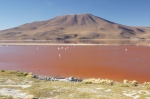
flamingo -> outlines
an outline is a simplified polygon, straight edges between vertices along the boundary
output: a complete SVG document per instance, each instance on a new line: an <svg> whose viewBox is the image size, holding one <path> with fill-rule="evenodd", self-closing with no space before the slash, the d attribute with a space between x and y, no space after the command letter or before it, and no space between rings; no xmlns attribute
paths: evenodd
<svg viewBox="0 0 150 99"><path fill-rule="evenodd" d="M59 54L59 59L61 56L61 54Z"/></svg>

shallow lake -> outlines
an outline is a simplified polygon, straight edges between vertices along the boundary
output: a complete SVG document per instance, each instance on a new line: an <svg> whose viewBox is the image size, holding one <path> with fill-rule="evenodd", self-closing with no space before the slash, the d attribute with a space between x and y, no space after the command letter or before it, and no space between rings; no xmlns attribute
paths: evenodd
<svg viewBox="0 0 150 99"><path fill-rule="evenodd" d="M72 76L80 78L106 78L114 80L121 81L124 79L133 80L137 80L141 82L148 81L150 80L150 47L142 46L129 46L125 45L121 46L112 46L88 45L84 46L72 45L48 45L44 46L40 45L39 46L35 45L31 46L0 46L0 69L18 70L23 71L33 72L33 73L42 75L55 76L65 77Z"/></svg>

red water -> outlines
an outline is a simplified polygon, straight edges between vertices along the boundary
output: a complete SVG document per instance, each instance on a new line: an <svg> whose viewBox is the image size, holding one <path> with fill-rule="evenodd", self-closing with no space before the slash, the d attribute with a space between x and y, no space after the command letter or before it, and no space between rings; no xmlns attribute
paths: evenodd
<svg viewBox="0 0 150 99"><path fill-rule="evenodd" d="M87 46L56 46L53 45L49 46L1 46L0 49L0 69L18 70L32 72L37 74L53 76L58 76L65 77L72 76L82 78L106 78L121 81L124 79L133 80L137 80L141 82L148 81L150 81L150 47L138 46ZM59 50L58 51L58 47L61 49Z"/></svg>

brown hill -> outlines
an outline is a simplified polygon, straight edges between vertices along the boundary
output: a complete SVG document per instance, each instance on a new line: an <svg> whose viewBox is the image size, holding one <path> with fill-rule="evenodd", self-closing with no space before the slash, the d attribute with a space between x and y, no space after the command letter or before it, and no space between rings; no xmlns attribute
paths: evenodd
<svg viewBox="0 0 150 99"><path fill-rule="evenodd" d="M60 16L57 17L46 21L42 21L30 23L25 24L18 27L13 28L1 31L0 32L0 40L50 40L58 42L59 41L79 41L83 40L88 41L94 41L105 40L105 41L109 39L117 40L119 39L123 40L127 39L131 40L135 39L142 40L146 40L150 38L150 28L140 27L135 27L127 26L115 23L101 18L90 14L78 14L80 15L75 14L74 15L70 15Z"/></svg>

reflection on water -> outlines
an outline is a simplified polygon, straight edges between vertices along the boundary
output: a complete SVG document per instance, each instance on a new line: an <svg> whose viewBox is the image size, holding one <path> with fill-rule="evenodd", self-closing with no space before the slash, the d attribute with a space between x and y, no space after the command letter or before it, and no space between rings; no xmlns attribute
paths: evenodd
<svg viewBox="0 0 150 99"><path fill-rule="evenodd" d="M25 71L33 72L37 74L53 76L73 76L81 78L86 78L90 77L99 78L107 78L120 81L120 80L127 79L131 80L135 79L142 82L144 81L148 81L150 78L150 71L149 73L150 67L150 60L149 62L150 56L150 47L142 46L108 46L90 45L86 46L68 45L52 45L40 46L35 45L31 46L1 46L0 49L0 69L11 69Z"/></svg>

